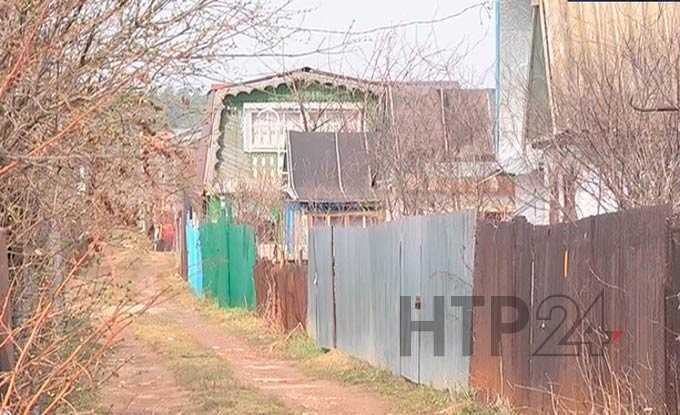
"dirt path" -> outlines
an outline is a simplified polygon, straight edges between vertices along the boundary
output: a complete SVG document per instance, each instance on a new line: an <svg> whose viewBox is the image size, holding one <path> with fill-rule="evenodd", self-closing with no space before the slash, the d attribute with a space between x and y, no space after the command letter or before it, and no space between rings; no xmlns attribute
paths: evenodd
<svg viewBox="0 0 680 415"><path fill-rule="evenodd" d="M130 333L126 333L126 338L121 348L116 352L115 363L121 367L117 376L111 379L104 391L104 403L101 410L115 414L134 414L187 413L191 403L188 391L178 385L171 371L164 367L162 358Z"/></svg>
<svg viewBox="0 0 680 415"><path fill-rule="evenodd" d="M141 320L128 330L122 346L116 353L116 359L120 362L130 359L130 363L124 367L103 392L103 407L114 414L207 413L257 413L342 414L388 414L389 405L373 393L338 382L310 378L291 362L271 355L249 344L246 339L227 332L223 326L202 316L196 309L173 297L160 304L153 306ZM175 271L175 255L150 252L130 247L113 250L113 267L118 270L118 278L130 279L133 298L148 298L167 288L167 280ZM216 378L231 376L242 391L239 396L197 406L195 394L201 391L193 385L211 384ZM225 366L219 377L211 370L205 370L206 378L201 378L200 359L209 355L219 360L204 367ZM249 400L246 404L238 401L242 395Z"/></svg>

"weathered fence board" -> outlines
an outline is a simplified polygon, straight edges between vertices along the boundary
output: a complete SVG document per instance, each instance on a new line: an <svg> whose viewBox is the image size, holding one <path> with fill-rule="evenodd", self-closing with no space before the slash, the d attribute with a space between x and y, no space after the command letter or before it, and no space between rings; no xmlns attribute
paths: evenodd
<svg viewBox="0 0 680 415"><path fill-rule="evenodd" d="M495 296L515 296L528 306L530 323L516 333L503 335L498 343L500 356L492 356L494 311L487 308L474 308L474 353L471 363L471 383L475 388L506 397L526 412L543 413L555 411L559 412L616 411L615 404L658 413L665 412L666 384L664 291L667 283L668 237L666 219L670 214L668 206L597 216L572 223L547 226L532 226L521 219L498 225L487 223L478 224L474 293L489 302ZM503 322L513 322L516 317L512 308L500 312Z"/></svg>
<svg viewBox="0 0 680 415"><path fill-rule="evenodd" d="M264 316L266 320L278 326L287 332L301 327L305 329L305 322L307 314L307 264L278 264L265 260L259 260L256 265L254 272L255 288L257 300L257 310Z"/></svg>

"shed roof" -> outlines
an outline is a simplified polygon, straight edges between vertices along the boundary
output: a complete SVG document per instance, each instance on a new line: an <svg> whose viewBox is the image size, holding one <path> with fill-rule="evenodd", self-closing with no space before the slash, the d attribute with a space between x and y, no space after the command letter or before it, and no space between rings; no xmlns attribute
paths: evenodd
<svg viewBox="0 0 680 415"><path fill-rule="evenodd" d="M288 135L287 153L289 180L289 192L295 200L311 202L329 202L344 203L377 201L376 196L371 185L371 173L366 145L367 133L348 133L302 132L290 131Z"/></svg>

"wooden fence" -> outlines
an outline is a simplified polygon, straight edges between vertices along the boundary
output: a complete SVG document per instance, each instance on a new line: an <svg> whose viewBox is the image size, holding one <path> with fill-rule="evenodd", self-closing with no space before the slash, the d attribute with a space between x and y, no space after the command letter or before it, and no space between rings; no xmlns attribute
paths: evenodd
<svg viewBox="0 0 680 415"><path fill-rule="evenodd" d="M300 328L304 329L305 325L307 305L307 263L297 264L290 263L278 264L265 260L259 260L255 266L254 275L257 309L265 318L270 323L286 331L290 331Z"/></svg>
<svg viewBox="0 0 680 415"><path fill-rule="evenodd" d="M547 226L533 226L521 218L509 223L494 224L482 221L477 228L477 246L474 276L474 295L486 298L516 298L527 306L528 324L509 327L505 331L515 333L500 335L498 322L517 322L517 311L512 308L475 308L474 313L473 356L471 362L471 384L477 389L508 398L524 412L545 413L555 410L559 413L619 413L622 407L633 408L641 412L663 413L666 400L665 291L668 280L668 235L666 219L671 215L668 206L592 217L572 223Z"/></svg>

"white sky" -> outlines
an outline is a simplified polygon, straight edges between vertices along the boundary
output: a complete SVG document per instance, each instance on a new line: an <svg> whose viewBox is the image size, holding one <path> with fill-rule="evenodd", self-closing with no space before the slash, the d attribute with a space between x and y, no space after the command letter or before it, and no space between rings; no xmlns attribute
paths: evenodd
<svg viewBox="0 0 680 415"><path fill-rule="evenodd" d="M311 32L300 33L277 47L276 51L291 54L323 48L332 47L332 53L314 54L298 58L274 57L241 59L226 66L230 77L227 81L236 81L274 72L305 66L309 66L350 75L370 77L367 72L369 58L379 49L386 49L376 46L388 33L392 33L395 50L417 50L427 58L409 66L417 71L410 78L441 79L451 77L430 69L455 56L464 57L451 66L456 78L470 85L492 87L494 78L495 41L491 3L487 0L296 0L291 4L296 10L311 10L292 21L291 25L316 29L358 32L398 24L440 19L465 11L460 15L438 23L416 24L392 30L381 30L366 34L348 36ZM403 61L405 53L391 53L391 61ZM350 45L337 48L348 40Z"/></svg>

